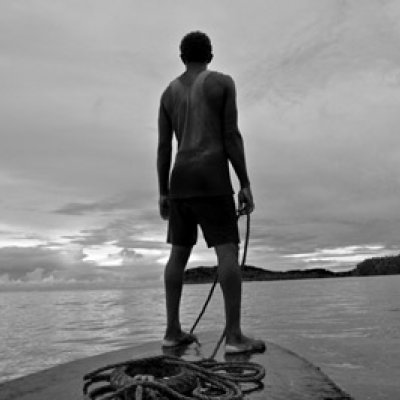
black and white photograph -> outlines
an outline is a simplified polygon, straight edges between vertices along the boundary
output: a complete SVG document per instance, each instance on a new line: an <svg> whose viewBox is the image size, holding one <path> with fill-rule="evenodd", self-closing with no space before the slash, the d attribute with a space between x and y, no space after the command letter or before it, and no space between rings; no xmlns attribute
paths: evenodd
<svg viewBox="0 0 400 400"><path fill-rule="evenodd" d="M172 0L0 0L0 400L400 400L400 0Z"/></svg>

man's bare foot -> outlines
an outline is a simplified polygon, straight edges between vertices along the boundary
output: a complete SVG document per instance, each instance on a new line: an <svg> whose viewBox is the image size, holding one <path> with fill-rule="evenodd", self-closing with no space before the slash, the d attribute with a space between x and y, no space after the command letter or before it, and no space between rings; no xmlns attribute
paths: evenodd
<svg viewBox="0 0 400 400"><path fill-rule="evenodd" d="M163 340L162 342L162 346L167 348L188 345L194 342L198 342L198 341L197 337L193 334L186 332L182 331L175 335L166 335Z"/></svg>
<svg viewBox="0 0 400 400"><path fill-rule="evenodd" d="M257 352L261 353L266 350L266 346L263 340L251 338L243 335L238 336L240 337L227 338L225 346L225 353L230 354L242 353L247 352Z"/></svg>

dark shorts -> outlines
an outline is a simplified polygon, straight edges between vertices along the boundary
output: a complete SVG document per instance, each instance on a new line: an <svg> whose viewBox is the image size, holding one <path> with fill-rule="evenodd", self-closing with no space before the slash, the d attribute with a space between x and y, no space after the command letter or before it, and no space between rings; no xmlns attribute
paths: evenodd
<svg viewBox="0 0 400 400"><path fill-rule="evenodd" d="M197 241L197 226L200 225L206 242L208 247L230 243L239 243L239 236L235 203L232 195L222 196L198 197L183 199L171 199L167 242L175 245L189 247L193 246Z"/></svg>

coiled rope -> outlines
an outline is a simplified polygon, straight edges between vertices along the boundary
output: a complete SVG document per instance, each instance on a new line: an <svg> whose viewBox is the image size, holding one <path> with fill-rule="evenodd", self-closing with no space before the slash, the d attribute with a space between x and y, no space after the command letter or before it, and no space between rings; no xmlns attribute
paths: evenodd
<svg viewBox="0 0 400 400"><path fill-rule="evenodd" d="M179 400L238 400L243 399L244 394L259 389L263 387L261 381L265 375L265 370L261 365L250 362L218 362L214 360L227 331L224 329L214 349L210 358L195 362L189 362L176 357L168 356L160 356L131 360L102 367L85 375L83 391L85 400L166 400L170 399ZM214 281L204 304L190 331L192 334L205 312L210 301L218 281L218 274L217 272ZM246 234L242 258L240 266L243 270L246 260L250 230L250 215L247 213Z"/></svg>
<svg viewBox="0 0 400 400"><path fill-rule="evenodd" d="M261 379L265 376L265 369L257 364L249 362L217 362L209 359L196 362L190 362L171 356L156 356L112 364L98 369L84 376L85 383L83 390L86 400L147 400L160 399L189 400L242 400L244 394L262 387ZM250 386L244 387L245 383Z"/></svg>

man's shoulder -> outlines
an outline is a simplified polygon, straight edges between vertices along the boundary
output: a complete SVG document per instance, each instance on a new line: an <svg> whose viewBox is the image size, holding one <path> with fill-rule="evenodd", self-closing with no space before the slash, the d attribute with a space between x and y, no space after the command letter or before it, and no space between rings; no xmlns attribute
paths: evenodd
<svg viewBox="0 0 400 400"><path fill-rule="evenodd" d="M181 81L182 74L181 74L169 82L165 89L164 90L161 96L161 98L164 98L169 96L175 91L182 89L183 85Z"/></svg>
<svg viewBox="0 0 400 400"><path fill-rule="evenodd" d="M164 90L161 95L161 102L163 103L167 103L171 97L172 94L174 90L179 84L179 77L178 77L173 80L169 82L169 83Z"/></svg>
<svg viewBox="0 0 400 400"><path fill-rule="evenodd" d="M208 79L214 80L215 81L224 86L230 86L235 83L234 82L233 78L229 75L218 71L210 70L209 72Z"/></svg>
<svg viewBox="0 0 400 400"><path fill-rule="evenodd" d="M208 75L205 81L205 90L209 97L214 98L225 98L226 94L234 91L234 82L231 76L224 73L219 72L215 71L209 71Z"/></svg>

